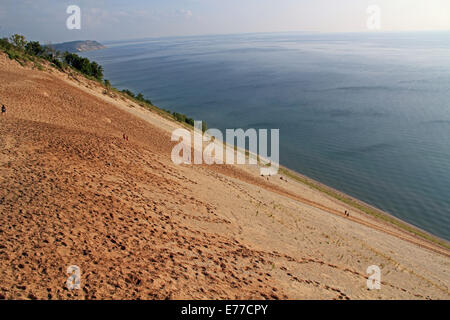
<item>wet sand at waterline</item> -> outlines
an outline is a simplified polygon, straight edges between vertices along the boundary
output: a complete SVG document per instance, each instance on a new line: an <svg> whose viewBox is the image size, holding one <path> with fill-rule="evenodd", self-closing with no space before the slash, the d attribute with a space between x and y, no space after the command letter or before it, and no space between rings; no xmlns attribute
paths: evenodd
<svg viewBox="0 0 450 320"><path fill-rule="evenodd" d="M8 111L0 121L0 298L13 299L362 299L449 299L449 250L365 214L319 191L285 176L260 177L258 168L253 166L195 165L175 165L169 156L175 143L170 141L171 131L181 125L116 94L104 94L104 87L79 75L62 73L48 66L42 71L19 65L2 54L0 58L0 96ZM70 291L65 287L69 265L78 265L81 270L81 289ZM368 290L366 268L377 264L381 269L381 290ZM129 142L122 139L123 133L128 134ZM349 217L344 215L345 210L351 211Z"/></svg>

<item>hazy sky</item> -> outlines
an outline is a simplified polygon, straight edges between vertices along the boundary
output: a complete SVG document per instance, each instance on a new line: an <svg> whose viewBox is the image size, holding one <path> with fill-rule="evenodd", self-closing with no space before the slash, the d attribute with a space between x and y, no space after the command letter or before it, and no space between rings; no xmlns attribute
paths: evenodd
<svg viewBox="0 0 450 320"><path fill-rule="evenodd" d="M366 10L369 5L378 5L381 10L381 31L436 30L450 30L450 0L130 0L126 1L110 0L0 0L0 35L5 36L14 33L24 34L28 39L53 42L83 39L104 40L116 40L147 37L210 34L293 31L348 32L368 31L366 24L368 16ZM81 8L81 30L67 30L66 21L69 16L66 12L67 7L74 4Z"/></svg>

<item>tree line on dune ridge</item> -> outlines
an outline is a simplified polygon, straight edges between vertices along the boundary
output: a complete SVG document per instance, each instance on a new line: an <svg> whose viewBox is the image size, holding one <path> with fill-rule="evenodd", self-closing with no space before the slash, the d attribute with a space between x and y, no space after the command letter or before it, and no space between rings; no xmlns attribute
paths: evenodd
<svg viewBox="0 0 450 320"><path fill-rule="evenodd" d="M0 50L7 54L11 60L15 60L22 65L25 62L32 62L37 69L44 70L40 63L44 60L49 62L54 67L64 72L68 67L76 70L85 76L101 83L109 90L118 90L111 86L110 81L104 78L103 71L103 67L97 63L74 53L56 51L52 45L42 45L37 41L27 41L23 35L15 34L7 38L0 38ZM157 109L150 100L145 98L142 93L136 94L127 89L120 91L144 106L146 105ZM181 113L171 111L157 108L167 113L174 119L180 122L193 126L194 120ZM203 120L202 130L206 132L207 126Z"/></svg>
<svg viewBox="0 0 450 320"><path fill-rule="evenodd" d="M40 58L48 61L58 68L62 70L66 67L69 66L77 70L87 76L92 77L99 81L103 81L103 68L95 62L88 61L89 59L81 57L73 53L56 51L51 45L42 45L37 41L29 41L28 43L23 35L14 34L9 38L4 38L0 39L0 46L9 57L11 59L17 60L18 62L30 60L39 63L33 58Z"/></svg>

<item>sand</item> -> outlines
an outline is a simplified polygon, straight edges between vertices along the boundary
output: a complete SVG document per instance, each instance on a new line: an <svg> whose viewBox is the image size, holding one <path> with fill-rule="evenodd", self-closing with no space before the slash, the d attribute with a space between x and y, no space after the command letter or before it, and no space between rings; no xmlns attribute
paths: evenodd
<svg viewBox="0 0 450 320"><path fill-rule="evenodd" d="M105 93L100 85L74 73L69 75L48 67L43 71L20 65L0 54L0 102L8 106L7 114L0 119L0 298L5 299L449 299L449 250L370 217L308 186L279 175L268 178L261 177L257 166L191 165L175 165L169 156L175 143L170 141L171 131L180 125L117 95ZM67 290L67 267L76 264L81 269L81 289ZM381 270L381 290L367 289L367 268L377 264ZM129 142L122 139L123 132L129 136ZM350 218L342 213L350 209Z"/></svg>

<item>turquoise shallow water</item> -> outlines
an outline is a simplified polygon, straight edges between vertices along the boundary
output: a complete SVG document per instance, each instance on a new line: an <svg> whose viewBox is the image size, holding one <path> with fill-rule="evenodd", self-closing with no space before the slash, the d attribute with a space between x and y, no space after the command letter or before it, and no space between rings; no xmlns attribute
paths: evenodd
<svg viewBox="0 0 450 320"><path fill-rule="evenodd" d="M217 128L280 128L280 162L286 166L369 203L429 232L450 241L450 32L432 33L420 33L364 34L303 34L299 33L259 34L150 39L106 43L109 48L82 54L104 65L105 76L116 87L142 93L160 107L184 113Z"/></svg>

